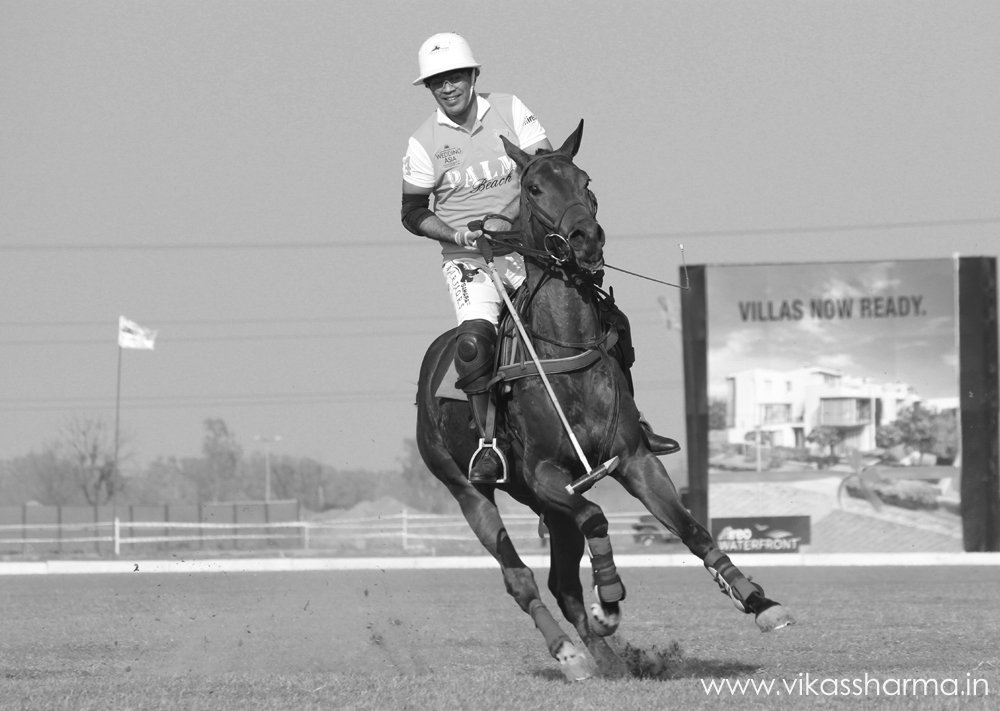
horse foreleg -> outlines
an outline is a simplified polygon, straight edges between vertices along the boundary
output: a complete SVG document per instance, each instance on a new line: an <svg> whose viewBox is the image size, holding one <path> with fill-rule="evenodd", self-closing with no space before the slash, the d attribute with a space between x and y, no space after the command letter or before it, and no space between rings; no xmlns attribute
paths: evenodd
<svg viewBox="0 0 1000 711"><path fill-rule="evenodd" d="M591 606L590 628L599 636L607 636L615 632L621 620L620 602L625 599L626 591L615 565L608 530L608 522L599 506L578 494L569 494L564 487L571 481L569 473L552 463L542 463L536 467L536 477L530 482L537 497L550 509L570 516L585 538L589 547L595 591L598 601Z"/></svg>
<svg viewBox="0 0 1000 711"><path fill-rule="evenodd" d="M568 681L579 681L591 677L593 673L590 661L573 643L541 600L539 591L533 573L521 560L510 539L494 502L470 484L463 478L449 487L458 501L469 524L482 544L500 564L506 590L522 610L530 616L543 637L550 654L559 662L561 670Z"/></svg>
<svg viewBox="0 0 1000 711"><path fill-rule="evenodd" d="M757 626L763 633L793 624L795 620L779 603L766 597L762 587L748 578L717 546L709 531L685 509L677 491L662 465L656 457L649 454L627 459L614 474L632 495L639 499L652 514L681 540L703 563L723 594L727 595L741 612L754 615Z"/></svg>
<svg viewBox="0 0 1000 711"><path fill-rule="evenodd" d="M570 516L550 510L545 516L545 522L550 534L550 571L548 579L548 588L555 598L564 616L576 629L582 641L594 659L602 675L608 678L620 678L629 674L627 665L608 644L604 637L598 635L590 627L580 576L580 564L584 551L585 539Z"/></svg>

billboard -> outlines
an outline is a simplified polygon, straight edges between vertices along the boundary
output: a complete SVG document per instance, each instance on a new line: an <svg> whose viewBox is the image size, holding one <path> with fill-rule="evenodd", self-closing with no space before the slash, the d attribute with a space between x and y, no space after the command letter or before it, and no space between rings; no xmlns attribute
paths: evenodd
<svg viewBox="0 0 1000 711"><path fill-rule="evenodd" d="M970 536L963 512L963 444L988 443L991 430L988 421L973 438L963 437L962 407L963 358L960 345L991 330L981 317L962 316L961 259L862 262L702 266L692 270L692 292L685 297L685 365L688 389L688 443L693 511L711 519L788 516L808 517L810 539L802 548L817 552L953 551L987 549L995 527L990 510L973 513L976 526L987 526L988 534ZM974 487L996 487L996 463L975 467ZM982 411L967 416L983 425ZM995 308L992 329L995 354Z"/></svg>

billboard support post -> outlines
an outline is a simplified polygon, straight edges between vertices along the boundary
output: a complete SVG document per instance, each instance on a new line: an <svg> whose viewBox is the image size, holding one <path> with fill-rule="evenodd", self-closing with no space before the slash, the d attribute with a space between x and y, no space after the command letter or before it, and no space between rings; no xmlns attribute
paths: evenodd
<svg viewBox="0 0 1000 711"><path fill-rule="evenodd" d="M702 265L687 268L690 289L682 293L682 324L686 417L686 437L688 464L689 509L694 518L707 528L710 524L708 508L708 443L707 350L706 269Z"/></svg>

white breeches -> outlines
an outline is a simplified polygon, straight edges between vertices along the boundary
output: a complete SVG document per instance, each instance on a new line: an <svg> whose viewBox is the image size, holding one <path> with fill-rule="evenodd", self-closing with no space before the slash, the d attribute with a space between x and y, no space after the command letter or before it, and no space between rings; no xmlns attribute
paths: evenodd
<svg viewBox="0 0 1000 711"><path fill-rule="evenodd" d="M466 256L445 262L442 269L456 313L458 323L475 319L483 319L497 325L502 300L486 267L485 259L477 254ZM523 260L520 254L512 253L507 255L494 257L494 264L503 283L509 293L521 285L525 278L525 270Z"/></svg>

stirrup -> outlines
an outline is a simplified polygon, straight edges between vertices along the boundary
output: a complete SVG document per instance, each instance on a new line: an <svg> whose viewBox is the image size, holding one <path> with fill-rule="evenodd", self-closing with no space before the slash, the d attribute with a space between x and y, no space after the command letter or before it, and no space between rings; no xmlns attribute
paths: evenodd
<svg viewBox="0 0 1000 711"><path fill-rule="evenodd" d="M497 439L493 438L490 443L487 443L484 438L480 438L478 447L470 458L467 475L471 483L478 483L486 485L494 485L505 484L509 482L508 465L507 460L497 443ZM484 452L487 452L492 449L496 454L502 468L502 474L495 481L485 482L472 482L472 471L479 455Z"/></svg>

